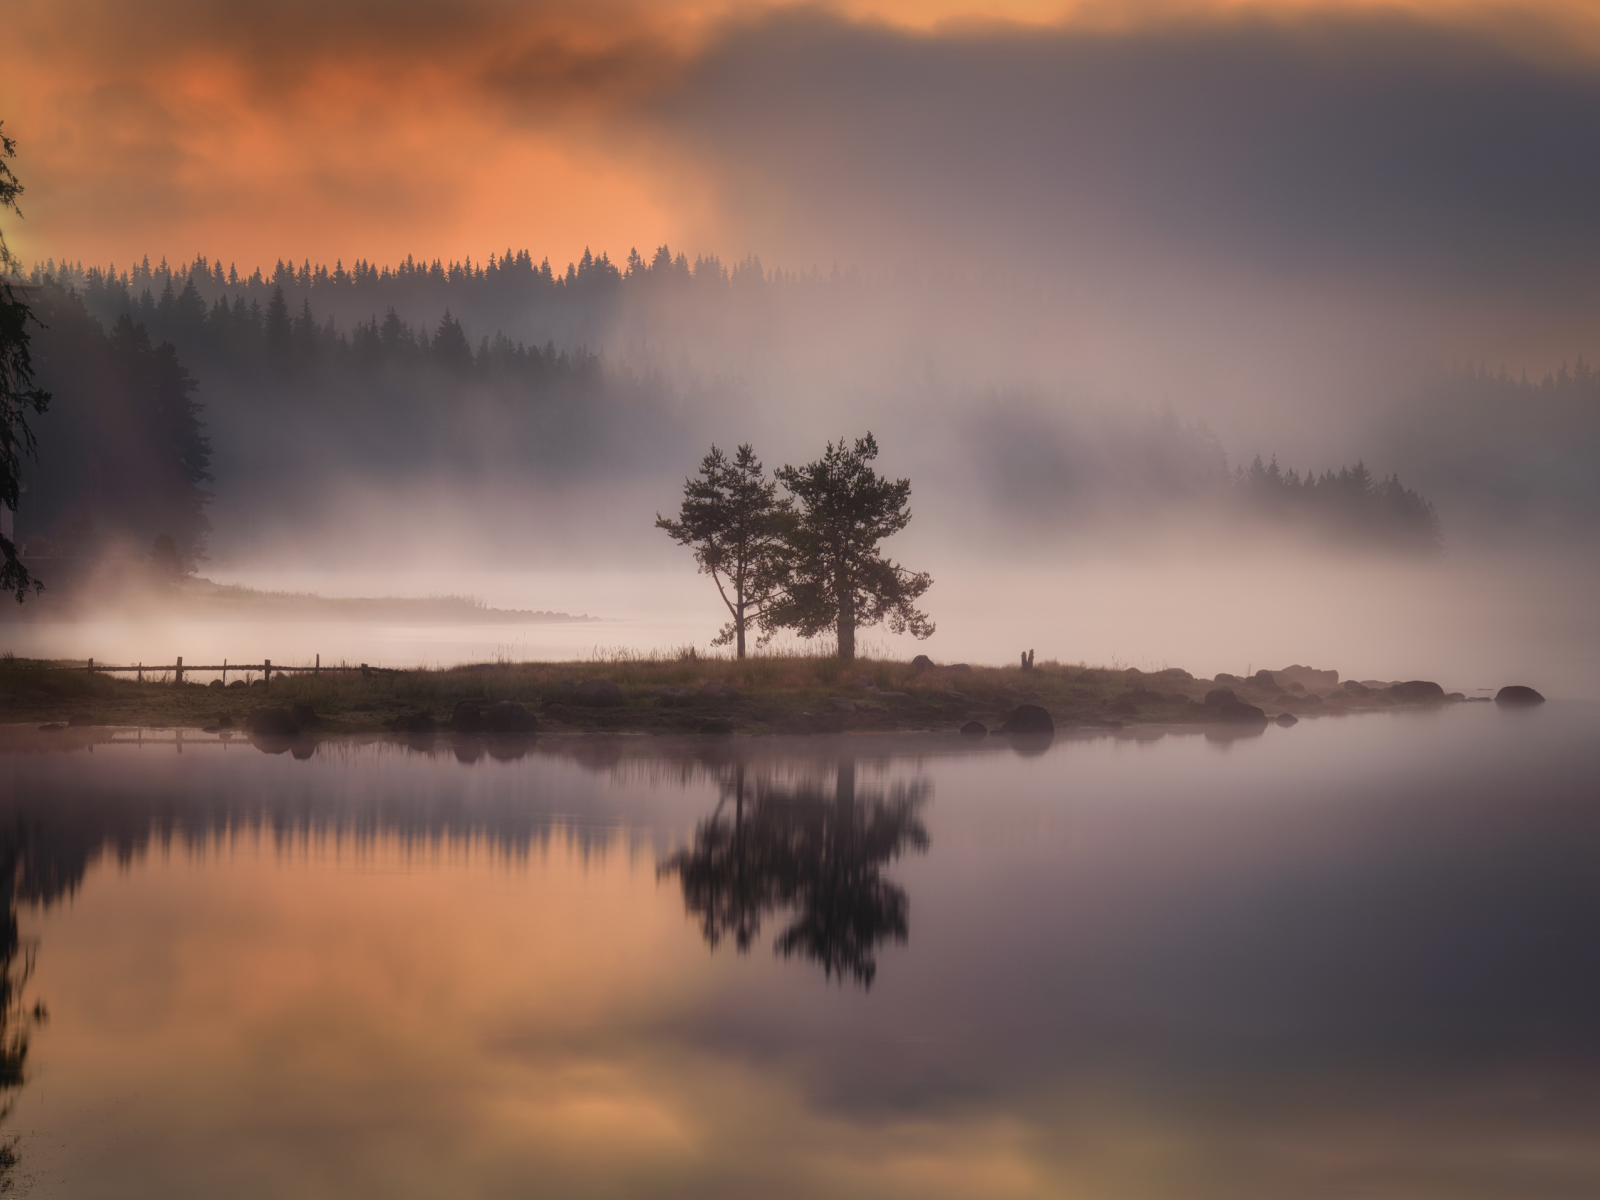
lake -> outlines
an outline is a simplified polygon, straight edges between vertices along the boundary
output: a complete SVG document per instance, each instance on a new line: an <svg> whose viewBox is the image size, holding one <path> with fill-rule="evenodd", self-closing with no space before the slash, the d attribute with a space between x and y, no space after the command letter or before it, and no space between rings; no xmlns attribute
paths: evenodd
<svg viewBox="0 0 1600 1200"><path fill-rule="evenodd" d="M70 730L57 745L15 728L0 739L0 829L16 933L7 952L6 1117L18 1190L51 1197L822 1196L903 1197L1591 1197L1600 1189L1600 707L1572 700L1519 711L1481 704L1307 721L1246 736L1146 728L1016 744L935 737L676 741L642 738L223 741L194 731Z"/></svg>

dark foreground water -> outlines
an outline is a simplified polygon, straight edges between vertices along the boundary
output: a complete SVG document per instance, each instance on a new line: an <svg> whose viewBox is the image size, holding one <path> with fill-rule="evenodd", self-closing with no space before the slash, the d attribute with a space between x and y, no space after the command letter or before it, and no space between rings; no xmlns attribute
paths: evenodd
<svg viewBox="0 0 1600 1200"><path fill-rule="evenodd" d="M1047 747L876 740L667 743L658 740L224 745L192 733L95 734L73 750L37 751L21 738L0 756L0 834L13 915L3 1088L18 1188L49 1197L817 1196L1170 1198L1595 1197L1600 1186L1600 708L1555 703L1520 713L1487 706L1313 721L1223 742L1198 734L1061 738Z"/></svg>

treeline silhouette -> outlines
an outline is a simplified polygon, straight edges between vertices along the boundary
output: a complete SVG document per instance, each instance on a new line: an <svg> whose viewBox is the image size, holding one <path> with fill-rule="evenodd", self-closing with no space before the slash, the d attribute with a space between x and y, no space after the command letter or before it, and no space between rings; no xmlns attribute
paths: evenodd
<svg viewBox="0 0 1600 1200"><path fill-rule="evenodd" d="M1088 414L1045 411L1022 396L991 396L989 408L968 438L982 476L1007 507L1053 522L1070 512L1083 521L1115 522L1178 511L1237 524L1248 522L1276 525L1326 541L1413 556L1436 555L1443 547L1442 525L1434 504L1394 476L1375 478L1364 463L1303 474L1257 455L1249 465L1232 467L1218 439L1203 421L1181 421L1170 408L1140 415L1111 410Z"/></svg>
<svg viewBox="0 0 1600 1200"><path fill-rule="evenodd" d="M106 330L73 291L50 283L30 288L28 299L39 322L32 345L38 372L54 393L53 406L36 421L40 459L24 467L26 486L17 518L29 558L89 555L104 536L123 536L145 549L158 546L174 570L189 570L203 557L210 524L206 511L212 454L196 392L198 384L169 340L153 341L147 329L123 313Z"/></svg>
<svg viewBox="0 0 1600 1200"><path fill-rule="evenodd" d="M1256 513L1275 519L1314 525L1337 537L1419 555L1437 554L1443 547L1441 524L1434 504L1401 483L1397 474L1382 479L1374 478L1363 462L1348 467L1300 476L1296 469L1281 470L1275 456L1266 465L1258 454L1248 468L1238 467L1232 477L1235 499Z"/></svg>
<svg viewBox="0 0 1600 1200"><path fill-rule="evenodd" d="M1451 505L1490 521L1563 525L1571 533L1592 534L1600 507L1600 372L1581 359L1537 378L1482 366L1459 366L1441 373L1409 408L1394 414L1386 434L1429 491L1451 497Z"/></svg>
<svg viewBox="0 0 1600 1200"><path fill-rule="evenodd" d="M405 362L415 351L435 348L442 364L461 370L469 353L477 370L513 371L531 359L533 373L555 369L555 359L565 352L575 370L594 365L586 347L598 345L625 293L722 292L739 296L765 284L790 285L838 278L766 270L754 255L728 268L714 255L693 260L662 245L649 260L634 250L620 269L604 254L586 253L562 272L524 250L489 256L485 263L406 260L394 268L358 260L350 267L278 261L268 274L257 268L247 275L202 256L175 269L164 260L122 269L48 260L32 269L35 284L49 277L80 292L91 311L109 321L126 311L158 336L182 341L204 331L215 344L234 350L305 359L344 352L366 365L388 357ZM545 331L536 342L503 332L512 323Z"/></svg>

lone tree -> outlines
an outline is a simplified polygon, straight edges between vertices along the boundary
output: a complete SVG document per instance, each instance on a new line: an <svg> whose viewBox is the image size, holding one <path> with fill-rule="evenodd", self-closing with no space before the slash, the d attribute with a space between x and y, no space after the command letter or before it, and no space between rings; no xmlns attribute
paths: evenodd
<svg viewBox="0 0 1600 1200"><path fill-rule="evenodd" d="M892 631L926 639L935 627L913 604L933 582L928 574L911 572L880 555L877 543L903 529L909 522L910 480L888 481L870 467L879 450L871 432L848 449L844 441L828 444L824 457L803 467L784 466L776 475L798 502L798 511L787 534L786 572L780 598L763 613L764 628L792 628L807 638L834 628L839 658L854 659L856 628L886 621Z"/></svg>
<svg viewBox="0 0 1600 1200"><path fill-rule="evenodd" d="M21 460L35 451L35 439L26 419L29 410L41 415L48 406L50 394L34 386L28 323L35 320L29 306L15 294L11 280L18 265L0 233L0 505L15 513L19 502ZM44 586L23 567L14 542L0 533L0 591L12 592L20 605L30 590L40 592ZM15 155L15 141L0 131L0 211L8 208L21 217L15 198L24 190L5 161Z"/></svg>
<svg viewBox="0 0 1600 1200"><path fill-rule="evenodd" d="M712 644L735 644L738 659L745 658L747 629L763 617L774 596L784 532L791 521L790 503L777 497L776 484L766 479L764 468L749 444L742 444L731 462L715 444L703 459L698 476L685 481L683 503L677 521L657 515L656 527L666 530L676 542L691 547L702 572L711 575L732 618Z"/></svg>

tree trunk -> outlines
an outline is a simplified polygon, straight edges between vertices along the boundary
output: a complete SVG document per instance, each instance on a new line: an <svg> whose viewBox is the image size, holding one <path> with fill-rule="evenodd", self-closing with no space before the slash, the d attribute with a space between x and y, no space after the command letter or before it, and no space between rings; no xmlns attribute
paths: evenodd
<svg viewBox="0 0 1600 1200"><path fill-rule="evenodd" d="M742 604L735 616L736 638L736 659L743 660L746 656L746 620Z"/></svg>
<svg viewBox="0 0 1600 1200"><path fill-rule="evenodd" d="M845 661L853 661L855 654L855 618L853 602L853 590L840 572L839 585L838 589L837 646L838 657Z"/></svg>

